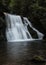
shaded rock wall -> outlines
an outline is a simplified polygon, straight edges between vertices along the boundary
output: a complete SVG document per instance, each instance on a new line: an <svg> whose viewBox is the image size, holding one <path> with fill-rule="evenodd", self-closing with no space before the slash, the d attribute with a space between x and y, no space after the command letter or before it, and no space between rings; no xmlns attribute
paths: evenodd
<svg viewBox="0 0 46 65"><path fill-rule="evenodd" d="M6 30L6 26L5 17L3 13L0 13L0 41L6 40L5 32Z"/></svg>

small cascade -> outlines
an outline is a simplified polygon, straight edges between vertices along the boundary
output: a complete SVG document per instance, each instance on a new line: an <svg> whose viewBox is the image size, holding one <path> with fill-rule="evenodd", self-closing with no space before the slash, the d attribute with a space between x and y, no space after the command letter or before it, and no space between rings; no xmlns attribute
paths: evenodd
<svg viewBox="0 0 46 65"><path fill-rule="evenodd" d="M11 15L11 14L7 14L6 12L5 17L6 17L7 28L6 28L6 37L8 42L14 42L14 41L31 41L31 40L35 40L35 39L32 38L32 36L29 31L29 32L27 27L29 25L34 31L37 32L37 35L38 35L38 40L40 40L43 39L43 36L45 36L40 32L32 26L32 24L30 23L30 21L26 18L25 17L22 18L24 19L24 24L20 16L19 15ZM37 39L36 40L37 40Z"/></svg>
<svg viewBox="0 0 46 65"><path fill-rule="evenodd" d="M30 21L25 17L24 18L24 19L34 31L37 32L38 37L39 41L41 39L43 39L44 34L43 34L33 27Z"/></svg>

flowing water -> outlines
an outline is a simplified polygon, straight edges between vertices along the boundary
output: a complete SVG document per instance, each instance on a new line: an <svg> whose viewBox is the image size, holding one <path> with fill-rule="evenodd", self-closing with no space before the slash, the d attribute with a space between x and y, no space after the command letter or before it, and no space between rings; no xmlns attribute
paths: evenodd
<svg viewBox="0 0 46 65"><path fill-rule="evenodd" d="M4 41L0 42L0 65L43 65L45 64L41 64L39 63L35 64L31 62L32 57L34 57L35 55L42 56L45 60L46 58L46 41L41 40L43 38L43 34L41 33L33 27L31 23L29 22L27 18L24 17L24 24L22 21L20 16L15 16L17 15L13 16L15 15L6 14L6 18L7 24L6 32L7 42L2 42ZM37 32L38 38L39 40L36 40L36 38L33 42L32 38L33 39L31 34L29 32L27 27L28 25L35 31ZM20 40L21 40L21 41L20 42ZM32 40L32 41L31 42L31 40ZM13 43L13 41L14 41L14 42Z"/></svg>
<svg viewBox="0 0 46 65"><path fill-rule="evenodd" d="M17 15L5 14L6 18L7 25L6 32L7 41L10 42L14 42L18 41L16 42L21 41L26 41L39 40L43 39L43 37L44 35L32 26L31 22L25 17L22 18L25 20L22 21L21 17ZM32 36L28 30L28 26L27 28L28 24L30 27L31 28L37 33L38 37L38 39L32 38ZM24 23L23 24L23 22L24 22Z"/></svg>

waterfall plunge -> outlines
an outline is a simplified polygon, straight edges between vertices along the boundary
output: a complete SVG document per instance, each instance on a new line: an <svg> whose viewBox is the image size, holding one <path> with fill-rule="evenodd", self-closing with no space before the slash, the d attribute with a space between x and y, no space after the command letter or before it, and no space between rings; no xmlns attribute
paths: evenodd
<svg viewBox="0 0 46 65"><path fill-rule="evenodd" d="M25 41L29 41L38 40L42 40L44 35L32 26L32 25L29 20L25 17L23 17L24 19L24 24L22 21L21 17L17 15L13 15L5 13L7 14L5 14L7 26L6 31L6 37L8 42L14 42ZM33 39L29 31L28 30L27 26L29 25L36 33L37 31L38 39Z"/></svg>

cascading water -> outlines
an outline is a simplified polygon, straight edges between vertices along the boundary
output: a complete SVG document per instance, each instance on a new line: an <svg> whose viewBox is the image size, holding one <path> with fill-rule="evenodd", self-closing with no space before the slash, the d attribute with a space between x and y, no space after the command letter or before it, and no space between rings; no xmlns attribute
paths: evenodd
<svg viewBox="0 0 46 65"><path fill-rule="evenodd" d="M43 39L43 37L44 35L38 31L38 30L34 28L27 18L23 17L24 21L24 24L22 21L21 17L17 15L13 15L9 14L6 13L5 15L7 24L6 33L6 35L8 42L12 42L16 41L14 42L18 41L16 42L21 41L26 41L39 40ZM28 30L27 26L29 25L35 32L36 30L38 37L38 39L33 39L29 31ZM27 21L27 22L26 23L26 21Z"/></svg>

